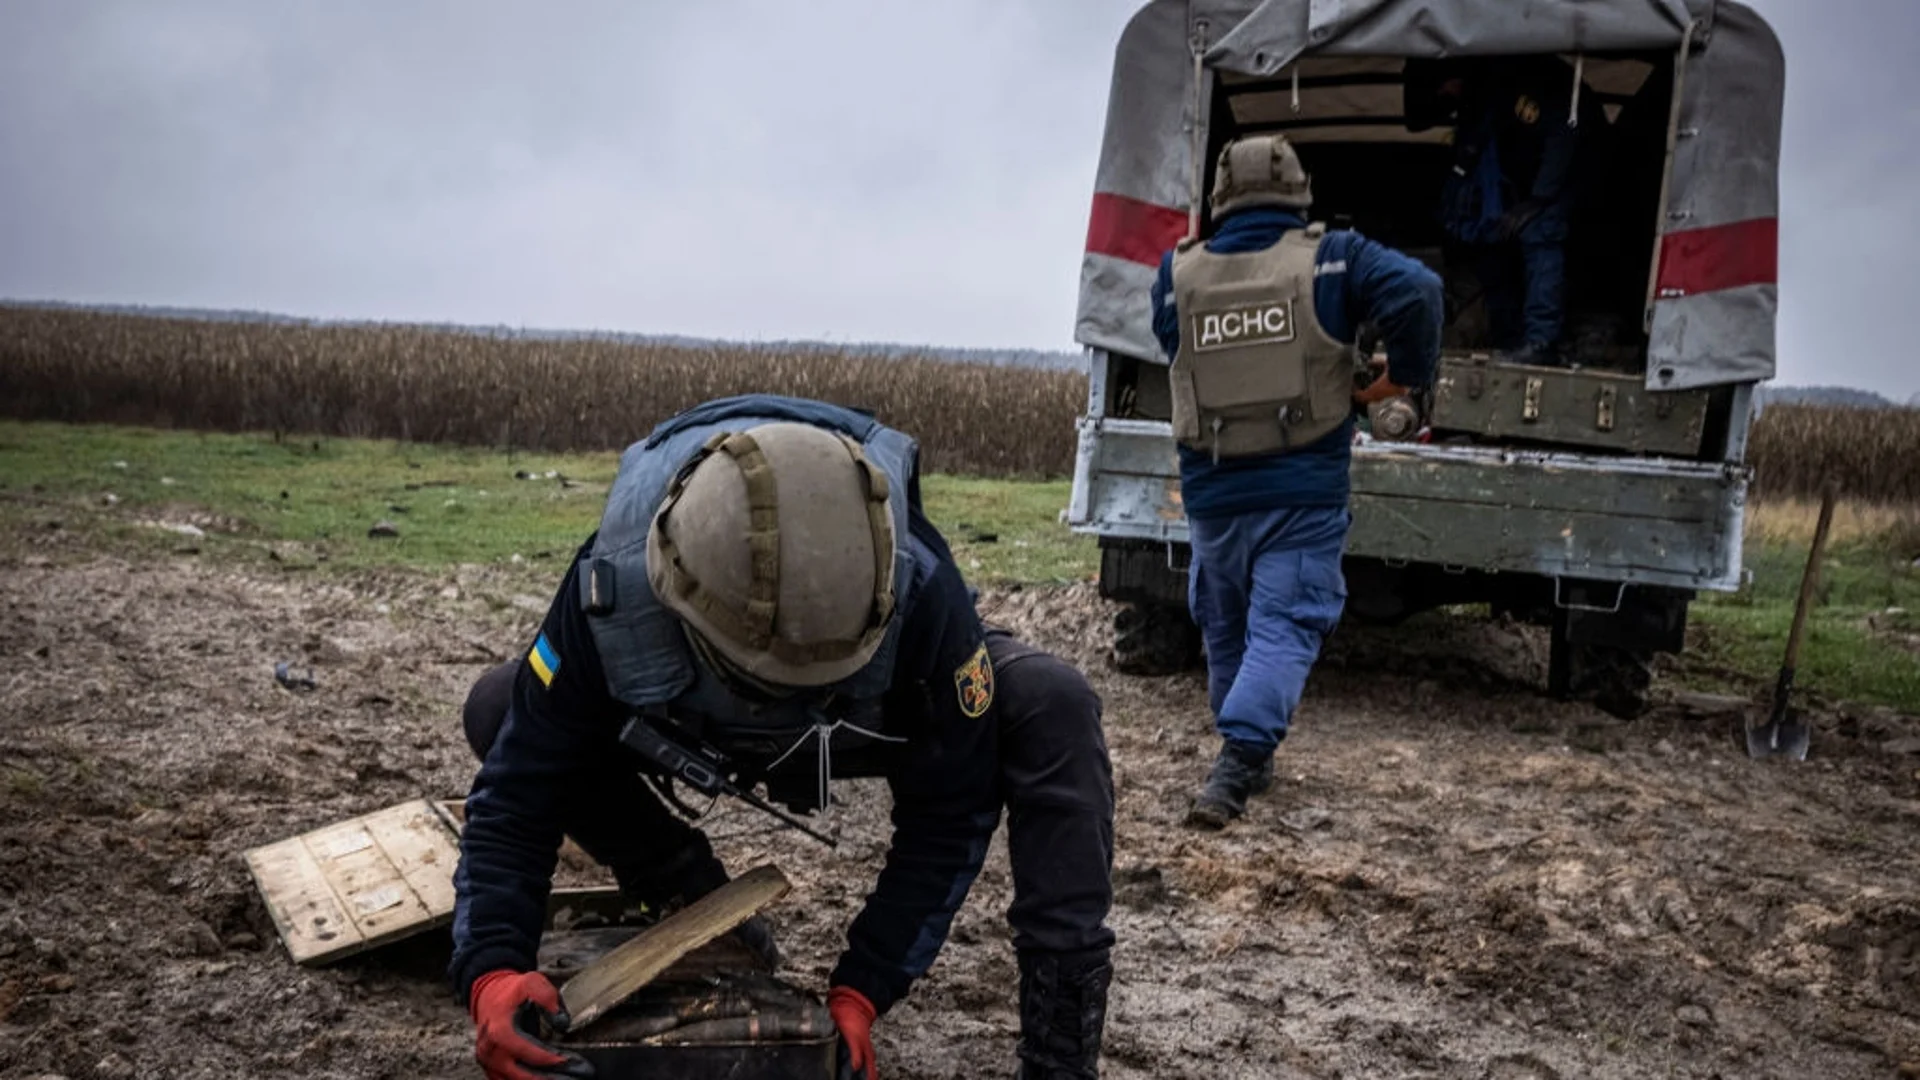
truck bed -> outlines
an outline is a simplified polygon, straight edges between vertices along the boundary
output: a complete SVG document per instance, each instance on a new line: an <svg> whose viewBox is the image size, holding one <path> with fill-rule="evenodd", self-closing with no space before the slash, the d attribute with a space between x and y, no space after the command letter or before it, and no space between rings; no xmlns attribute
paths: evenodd
<svg viewBox="0 0 1920 1080"><path fill-rule="evenodd" d="M1392 443L1363 440L1355 449L1352 473L1354 524L1348 554L1458 568L1722 591L1737 590L1742 578L1740 543L1750 468L1740 464L1460 445ZM1163 421L1091 417L1083 418L1068 523L1077 531L1131 539L1184 543L1187 537L1170 426Z"/></svg>

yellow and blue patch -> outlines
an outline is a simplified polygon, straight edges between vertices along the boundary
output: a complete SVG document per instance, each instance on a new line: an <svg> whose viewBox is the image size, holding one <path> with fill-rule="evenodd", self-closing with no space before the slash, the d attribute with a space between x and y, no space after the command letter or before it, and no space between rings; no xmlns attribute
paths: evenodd
<svg viewBox="0 0 1920 1080"><path fill-rule="evenodd" d="M537 638L527 657L529 664L544 686L550 687L561 666L561 659L543 631Z"/></svg>

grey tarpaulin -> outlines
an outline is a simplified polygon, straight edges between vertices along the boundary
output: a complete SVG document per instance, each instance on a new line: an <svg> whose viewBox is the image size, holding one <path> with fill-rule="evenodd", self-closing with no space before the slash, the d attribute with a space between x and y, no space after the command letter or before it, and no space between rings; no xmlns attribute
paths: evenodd
<svg viewBox="0 0 1920 1080"><path fill-rule="evenodd" d="M1082 278L1076 337L1081 344L1163 361L1151 332L1147 293L1161 252L1182 234L1190 186L1189 124L1195 123L1190 40L1204 38L1207 71L1266 78L1282 75L1295 58L1311 57L1422 57L1679 49L1693 26L1685 73L1647 368L1649 386L1672 389L1765 379L1774 372L1774 246L1784 62L1776 37L1758 14L1730 0L1153 0L1134 17L1119 41Z"/></svg>
<svg viewBox="0 0 1920 1080"><path fill-rule="evenodd" d="M1267 0L1214 46L1206 59L1218 69L1271 77L1301 54L1312 50L1326 55L1457 56L1677 48L1689 22L1709 16L1713 0L1305 0Z"/></svg>

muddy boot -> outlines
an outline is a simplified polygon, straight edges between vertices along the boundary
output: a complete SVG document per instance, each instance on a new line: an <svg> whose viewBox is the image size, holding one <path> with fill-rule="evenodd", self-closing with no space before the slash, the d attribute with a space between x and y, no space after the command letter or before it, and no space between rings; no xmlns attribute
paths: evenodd
<svg viewBox="0 0 1920 1080"><path fill-rule="evenodd" d="M1108 993L1113 972L1107 948L1071 953L1031 951L1019 954L1021 1035L1018 1047L1019 1063L1014 1080L1097 1080Z"/></svg>
<svg viewBox="0 0 1920 1080"><path fill-rule="evenodd" d="M1244 813L1247 799L1270 789L1273 782L1273 752L1230 740L1224 743L1205 784L1187 818L1188 824L1207 829L1219 829Z"/></svg>

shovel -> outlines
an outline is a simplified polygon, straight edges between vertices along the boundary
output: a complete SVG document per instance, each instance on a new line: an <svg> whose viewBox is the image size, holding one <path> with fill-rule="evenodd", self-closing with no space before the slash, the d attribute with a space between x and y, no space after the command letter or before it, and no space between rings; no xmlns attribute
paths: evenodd
<svg viewBox="0 0 1920 1080"><path fill-rule="evenodd" d="M1831 484L1823 492L1820 513L1799 592L1783 665L1779 672L1768 718L1765 724L1757 725L1749 722L1745 730L1748 752L1753 759L1762 759L1778 754L1804 762L1810 743L1810 729L1797 712L1788 706L1808 607L1818 583L1820 562L1834 511L1835 493Z"/></svg>

